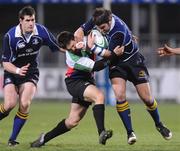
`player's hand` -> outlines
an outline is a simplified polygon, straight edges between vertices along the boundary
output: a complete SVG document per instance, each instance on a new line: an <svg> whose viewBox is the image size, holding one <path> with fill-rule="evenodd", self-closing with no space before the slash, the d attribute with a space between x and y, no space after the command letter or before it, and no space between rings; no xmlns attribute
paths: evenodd
<svg viewBox="0 0 180 151"><path fill-rule="evenodd" d="M85 50L85 46L86 47L84 42L83 41L79 41L81 42L76 43L76 49L83 49L84 48Z"/></svg>
<svg viewBox="0 0 180 151"><path fill-rule="evenodd" d="M91 49L94 45L95 39L95 35L91 34L93 33L91 31L90 33L87 38L88 38L87 42L88 48L90 48Z"/></svg>
<svg viewBox="0 0 180 151"><path fill-rule="evenodd" d="M113 49L114 53L118 56L121 56L124 52L124 46L119 47L121 46L116 46L114 50Z"/></svg>
<svg viewBox="0 0 180 151"><path fill-rule="evenodd" d="M25 76L27 72L30 65L30 63L26 64L28 65L23 66L20 68L18 69L20 69L18 74L21 76Z"/></svg>
<svg viewBox="0 0 180 151"><path fill-rule="evenodd" d="M158 48L157 52L160 57L166 56L170 56L175 54L172 52L171 53L171 49L173 49L165 44L164 47L162 47Z"/></svg>

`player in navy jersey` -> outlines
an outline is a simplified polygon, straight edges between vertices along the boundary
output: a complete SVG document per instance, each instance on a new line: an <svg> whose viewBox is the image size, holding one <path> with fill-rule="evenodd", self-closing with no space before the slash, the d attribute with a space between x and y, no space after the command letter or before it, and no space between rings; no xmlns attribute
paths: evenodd
<svg viewBox="0 0 180 151"><path fill-rule="evenodd" d="M109 50L112 51L117 45L124 46L124 53L120 56L118 61L116 65L109 67L109 76L116 98L117 103L116 104L116 108L119 115L125 127L127 132L128 144L133 145L137 140L137 139L132 127L130 111L128 100L126 98L126 84L127 80L133 83L141 100L146 104L147 110L150 114L155 122L155 126L164 138L168 140L171 139L172 135L171 131L163 125L160 119L159 115L156 101L152 94L149 83L149 74L145 64L145 60L141 53L139 52L139 48L131 32L125 22L115 15L109 10L102 8L96 8L91 19L85 23L79 28L75 32L76 37L80 40L94 27L96 26L100 31L106 35L109 43Z"/></svg>
<svg viewBox="0 0 180 151"><path fill-rule="evenodd" d="M68 92L71 94L72 98L71 108L69 114L67 118L58 123L58 125L48 132L44 134L43 132L38 139L31 143L31 147L40 147L54 138L65 133L69 131L73 128L77 126L86 113L89 106L94 103L93 109L93 113L95 121L97 126L99 137L99 143L105 145L107 140L107 139L111 138L112 134L112 130L106 130L104 124L104 109L105 111L104 102L104 96L102 92L96 87L93 72L103 69L110 64L111 64L116 60L117 56L122 54L123 48L118 46L114 49L114 52L110 54L109 58L99 60L95 62L94 59L94 54L87 50L86 46L81 42L78 44L72 32L65 31L58 34L58 41L61 47L66 50L66 61L68 68L66 74L65 82L67 87ZM88 43L93 42L93 37L92 39L90 34L89 38ZM90 43L88 46L92 48ZM104 50L107 51L109 50Z"/></svg>
<svg viewBox="0 0 180 151"><path fill-rule="evenodd" d="M42 25L35 23L35 10L30 6L26 6L19 11L19 24L10 29L5 35L3 41L3 46L2 63L4 70L4 103L0 105L0 120L1 120L8 116L11 110L19 103L19 107L17 112L14 118L13 130L8 142L8 146L14 146L20 143L16 141L16 139L21 129L25 123L28 118L29 111L30 105L36 91L36 86L38 82L39 78L38 59L39 51L42 45L46 45L53 51L59 51L60 49L57 42L55 37L49 32L47 28Z"/></svg>

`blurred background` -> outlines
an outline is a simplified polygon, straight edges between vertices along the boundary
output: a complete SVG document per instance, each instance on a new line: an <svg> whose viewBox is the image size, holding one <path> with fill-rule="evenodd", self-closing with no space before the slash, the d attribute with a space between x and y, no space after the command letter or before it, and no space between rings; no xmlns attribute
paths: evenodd
<svg viewBox="0 0 180 151"><path fill-rule="evenodd" d="M0 51L2 54L2 43L3 35L12 27L18 24L18 13L20 9L26 5L30 5L34 7L36 11L36 16L37 22L45 25L55 36L63 30L68 30L73 32L82 24L90 18L95 7L104 7L111 10L115 14L125 21L132 31L132 33L138 37L138 41L140 48L140 52L145 56L151 77L151 86L155 97L159 100L163 102L169 101L173 102L180 103L180 56L173 56L160 58L157 54L157 48L162 46L166 43L173 47L180 47L180 0L0 0L0 16L1 20L0 25ZM41 52L39 57L41 74L36 97L37 99L50 100L70 100L70 96L67 91L64 82L64 74L66 70L65 57L63 53L51 53L47 47L42 47ZM114 105L115 103L115 99L110 85L108 81L107 70L103 70L103 71L96 73L97 83L99 87L103 90L106 96L106 100L107 104ZM129 100L137 101L138 97L132 84L128 83L127 88L127 96ZM3 74L3 70L1 66L0 71L0 98L3 98L3 90L2 86Z"/></svg>

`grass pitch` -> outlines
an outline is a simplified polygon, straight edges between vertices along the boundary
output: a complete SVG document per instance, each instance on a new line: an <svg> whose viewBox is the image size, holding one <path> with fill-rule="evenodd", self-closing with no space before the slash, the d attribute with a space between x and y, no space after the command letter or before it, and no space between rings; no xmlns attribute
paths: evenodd
<svg viewBox="0 0 180 151"><path fill-rule="evenodd" d="M161 136L156 130L153 122L151 118L148 113L147 113L143 104L134 104L130 103L131 111L132 115L132 119L134 130L137 136L138 140L136 144L131 146L127 144L127 138L126 133L121 121L118 116L116 112L115 107L107 106L106 109L106 128L114 131L113 137L109 140L105 146L99 145L98 143L97 130L96 132L95 122L93 118L91 107L83 119L78 126L69 132L52 140L42 147L37 149L31 148L30 147L29 143L36 139L40 133L49 131L51 129L62 119L67 117L70 107L70 103L50 102L38 102L34 101L31 106L31 110L29 119L23 128L17 140L20 142L20 145L16 147L7 147L7 141L11 131L13 118L15 113L16 113L17 109L14 109L11 113L9 117L0 122L0 151L42 151L108 151L180 151L180 105L176 104L159 104L159 111L161 116L161 120L172 130L173 134L172 140L168 141L164 140Z"/></svg>

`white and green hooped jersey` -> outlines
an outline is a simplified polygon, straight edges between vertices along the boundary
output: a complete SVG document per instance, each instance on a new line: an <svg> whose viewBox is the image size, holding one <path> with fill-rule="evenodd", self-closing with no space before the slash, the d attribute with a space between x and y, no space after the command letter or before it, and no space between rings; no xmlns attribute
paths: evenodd
<svg viewBox="0 0 180 151"><path fill-rule="evenodd" d="M71 77L78 78L83 76L83 77L85 76L92 77L92 73L91 72L95 63L94 59L94 55L93 54L89 54L85 51L81 50L82 51L76 54L73 53L69 51L66 51L66 63L68 67L66 74L67 77Z"/></svg>

